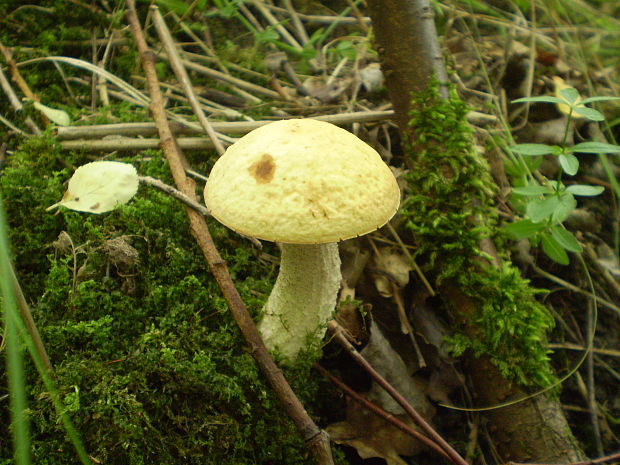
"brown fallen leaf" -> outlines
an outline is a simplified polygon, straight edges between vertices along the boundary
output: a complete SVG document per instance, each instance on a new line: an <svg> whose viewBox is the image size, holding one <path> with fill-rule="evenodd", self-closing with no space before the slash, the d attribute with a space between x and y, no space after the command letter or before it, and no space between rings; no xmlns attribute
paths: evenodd
<svg viewBox="0 0 620 465"><path fill-rule="evenodd" d="M401 288L405 287L409 281L409 274L412 269L410 262L402 253L390 247L382 247L377 249L373 259L373 270L376 272L373 277L375 285L381 296L388 298L393 295L393 288L392 283Z"/></svg>
<svg viewBox="0 0 620 465"><path fill-rule="evenodd" d="M416 440L391 424L374 414L360 407L359 403L348 399L346 415L348 420L330 425L326 429L332 440L337 443L354 447L361 458L365 459L376 457L384 459L388 465L404 465L408 464L400 456L413 456L422 449L421 444ZM413 428L413 422L403 414L395 416Z"/></svg>
<svg viewBox="0 0 620 465"><path fill-rule="evenodd" d="M380 457L384 459L388 465L403 465L407 463L400 456L412 456L424 449L423 445L418 441L376 415L363 409L354 401L348 399L346 411L346 420L328 426L327 431L333 441L354 447L362 458ZM426 385L411 375L409 370L398 353L393 348L373 320L370 327L370 338L361 353L373 367L378 372L428 421L433 415L435 410L425 395ZM374 381L365 397L413 428L416 428L411 419L405 414L403 409L381 388Z"/></svg>

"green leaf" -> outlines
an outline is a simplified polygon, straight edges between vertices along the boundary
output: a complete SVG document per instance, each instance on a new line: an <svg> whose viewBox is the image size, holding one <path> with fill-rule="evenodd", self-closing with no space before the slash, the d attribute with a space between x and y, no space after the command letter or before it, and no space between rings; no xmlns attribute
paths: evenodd
<svg viewBox="0 0 620 465"><path fill-rule="evenodd" d="M593 97L587 98L579 102L582 104L586 104L600 101L619 100L620 100L620 97L604 96L597 96Z"/></svg>
<svg viewBox="0 0 620 465"><path fill-rule="evenodd" d="M561 166L564 172L569 175L573 176L578 172L579 166L579 160L573 155L569 153L564 154L560 154L558 158Z"/></svg>
<svg viewBox="0 0 620 465"><path fill-rule="evenodd" d="M542 224L533 223L530 219L524 219L512 223L506 224L503 227L504 231L510 235L514 240L519 240L531 237L541 231L545 229L546 225Z"/></svg>
<svg viewBox="0 0 620 465"><path fill-rule="evenodd" d="M555 225L550 228L551 236L565 249L571 252L579 253L583 250L577 239L575 237L571 232L560 226Z"/></svg>
<svg viewBox="0 0 620 465"><path fill-rule="evenodd" d="M574 195L583 196L595 196L600 194L604 191L604 187L600 186L580 185L572 185L568 187L567 186L566 191Z"/></svg>
<svg viewBox="0 0 620 465"><path fill-rule="evenodd" d="M573 108L574 113L582 116L592 121L604 121L605 119L604 115L598 111L594 109L583 106L580 106Z"/></svg>
<svg viewBox="0 0 620 465"><path fill-rule="evenodd" d="M306 60L310 60L316 57L318 51L310 46L305 46L302 50L300 56L300 58Z"/></svg>
<svg viewBox="0 0 620 465"><path fill-rule="evenodd" d="M561 96L565 101L565 102L571 105L575 104L579 98L580 97L578 91L574 88L570 87L566 87L559 90L560 97Z"/></svg>
<svg viewBox="0 0 620 465"><path fill-rule="evenodd" d="M271 27L267 27L264 31L258 32L254 35L257 42L262 43L272 43L278 40L279 36L275 29Z"/></svg>
<svg viewBox="0 0 620 465"><path fill-rule="evenodd" d="M528 202L526 206L526 214L533 223L540 223L549 219L553 216L560 203L559 197L555 195L548 196L543 199L534 199Z"/></svg>
<svg viewBox="0 0 620 465"><path fill-rule="evenodd" d="M519 144L511 146L510 149L515 152L525 156L537 156L541 155L550 154L554 152L554 147L544 144L538 144L528 143L526 144Z"/></svg>
<svg viewBox="0 0 620 465"><path fill-rule="evenodd" d="M565 265L569 265L569 259L567 254L564 248L559 244L555 238L550 235L545 233L541 237L542 248L546 255L554 261L560 264Z"/></svg>
<svg viewBox="0 0 620 465"><path fill-rule="evenodd" d="M557 223L561 223L573 212L577 205L577 203L573 195L569 192L564 191L558 198L558 202L552 215L552 220Z"/></svg>
<svg viewBox="0 0 620 465"><path fill-rule="evenodd" d="M559 103L561 104L566 102L564 100L557 97L551 96L535 96L537 97L532 97L520 98L512 101L512 103L521 103L534 102L555 103Z"/></svg>
<svg viewBox="0 0 620 465"><path fill-rule="evenodd" d="M179 16L183 16L187 11L189 7L184 1L180 0L158 0L157 2L160 6L164 6L166 10L173 11L179 15Z"/></svg>
<svg viewBox="0 0 620 465"><path fill-rule="evenodd" d="M314 45L323 41L325 37L325 28L320 28L313 32L309 39L308 44L310 45Z"/></svg>
<svg viewBox="0 0 620 465"><path fill-rule="evenodd" d="M511 190L515 194L525 196L536 196L554 192L553 189L547 186L535 185L531 185L527 186L521 187L516 187Z"/></svg>
<svg viewBox="0 0 620 465"><path fill-rule="evenodd" d="M611 153L620 153L620 146L611 144L593 141L590 141L577 144L568 149L573 153L577 152L582 153L590 153L594 154Z"/></svg>

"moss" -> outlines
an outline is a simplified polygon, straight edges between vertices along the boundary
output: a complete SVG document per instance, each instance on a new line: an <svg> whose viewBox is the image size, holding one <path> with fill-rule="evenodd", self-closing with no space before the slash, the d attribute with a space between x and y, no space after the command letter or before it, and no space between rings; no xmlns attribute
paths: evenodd
<svg viewBox="0 0 620 465"><path fill-rule="evenodd" d="M504 260L499 270L490 264L479 245L482 239L495 239L497 216L494 206L495 189L486 162L474 148L472 133L466 121L467 106L452 92L449 99L441 99L435 85L427 94L414 96L410 125L416 150L411 143L407 153L413 168L406 177L408 185L406 200L401 211L407 220L406 226L413 234L418 245L417 256L424 257L427 272L440 284L447 280L456 283L462 291L480 303L473 319L476 337L472 337L470 332L457 332L451 339L454 351L458 355L469 349L477 356L487 355L505 377L524 385L548 386L554 378L549 364L545 333L553 326L553 320L546 308L535 299L536 292L508 260ZM499 249L500 256L505 258L505 254Z"/></svg>
<svg viewBox="0 0 620 465"><path fill-rule="evenodd" d="M0 179L0 191L8 208L16 266L35 318L55 368L55 379L65 404L90 455L103 464L210 464L311 463L306 447L261 376L188 229L187 217L177 201L152 188L142 187L131 203L105 215L89 215L62 209L54 213L44 210L62 196L69 174L51 137L25 139L10 157ZM75 454L32 367L28 367L34 463L59 465L76 463ZM260 308L272 284L272 267L258 260L248 242L212 222L211 227L223 257L230 265L240 292L254 313ZM312 412L312 400L317 398L321 384L305 360L286 372L295 389ZM131 159L141 174L155 176L169 182L169 172L160 152L152 151ZM81 154L62 154L66 163L80 165L87 161ZM0 462L11 456L10 443L0 442ZM8 421L0 415L0 437L8 436ZM52 245L63 230L72 242Z"/></svg>

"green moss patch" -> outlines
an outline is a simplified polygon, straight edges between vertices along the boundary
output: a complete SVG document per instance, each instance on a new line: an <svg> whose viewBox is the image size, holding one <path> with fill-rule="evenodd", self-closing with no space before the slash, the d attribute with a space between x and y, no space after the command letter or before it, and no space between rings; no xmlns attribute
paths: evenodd
<svg viewBox="0 0 620 465"><path fill-rule="evenodd" d="M51 137L25 139L6 164L0 179L0 189L8 211L15 264L26 294L55 369L55 379L66 407L88 451L98 463L131 465L144 464L203 464L310 463L305 445L261 376L189 231L186 216L179 202L145 185L129 204L105 215L89 215L62 209L50 213L44 209L61 198L70 173L69 164L80 165L89 161L80 154L60 154ZM40 464L75 464L77 459L33 367L28 367L34 462ZM272 285L272 268L258 259L246 241L212 222L210 226L223 256L229 263L240 292L252 312L259 310ZM317 397L318 383L307 366L300 365L286 373L304 402ZM169 182L168 170L160 152L152 151L131 159L141 175L155 176ZM0 442L0 459L11 457L10 441ZM8 437L8 419L0 416L0 437Z"/></svg>
<svg viewBox="0 0 620 465"><path fill-rule="evenodd" d="M409 147L408 154L411 169L406 178L408 184L406 200L402 208L408 230L412 232L418 245L417 256L424 257L427 272L440 284L447 280L454 282L467 295L476 299L479 305L472 322L476 327L475 338L460 331L451 338L456 356L469 349L477 356L487 355L507 378L525 385L548 386L554 379L550 366L546 346L546 333L553 325L553 320L546 308L534 299L536 292L507 259L499 269L490 264L479 245L481 240L495 238L497 219L494 206L495 189L485 159L475 150L471 130L466 121L467 106L453 93L449 99L440 98L436 88L427 93L414 97L410 124L416 149ZM506 255L499 249L500 257Z"/></svg>

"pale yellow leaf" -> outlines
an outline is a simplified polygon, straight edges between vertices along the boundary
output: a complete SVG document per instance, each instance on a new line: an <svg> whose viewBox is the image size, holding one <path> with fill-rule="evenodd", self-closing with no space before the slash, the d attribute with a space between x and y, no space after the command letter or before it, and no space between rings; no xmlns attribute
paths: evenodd
<svg viewBox="0 0 620 465"><path fill-rule="evenodd" d="M92 213L102 213L110 211L119 205L127 203L137 192L139 182L137 173L134 167L130 164L112 161L96 161L79 167L69 181L68 188L60 202L48 208L50 210L58 206L63 206L73 210Z"/></svg>
<svg viewBox="0 0 620 465"><path fill-rule="evenodd" d="M70 116L64 111L52 108L35 101L34 106L37 110L41 111L49 120L56 124L60 126L67 126L71 124Z"/></svg>
<svg viewBox="0 0 620 465"><path fill-rule="evenodd" d="M553 76L554 92L556 98L562 98L560 91L566 88L572 87L567 84L563 79L558 76ZM571 108L566 104L562 104L558 103L557 108L565 115L571 114ZM583 119L583 116L578 114L579 113L572 112L572 119ZM578 98L577 104L582 100L582 98ZM577 105L579 107L584 107L584 105Z"/></svg>

